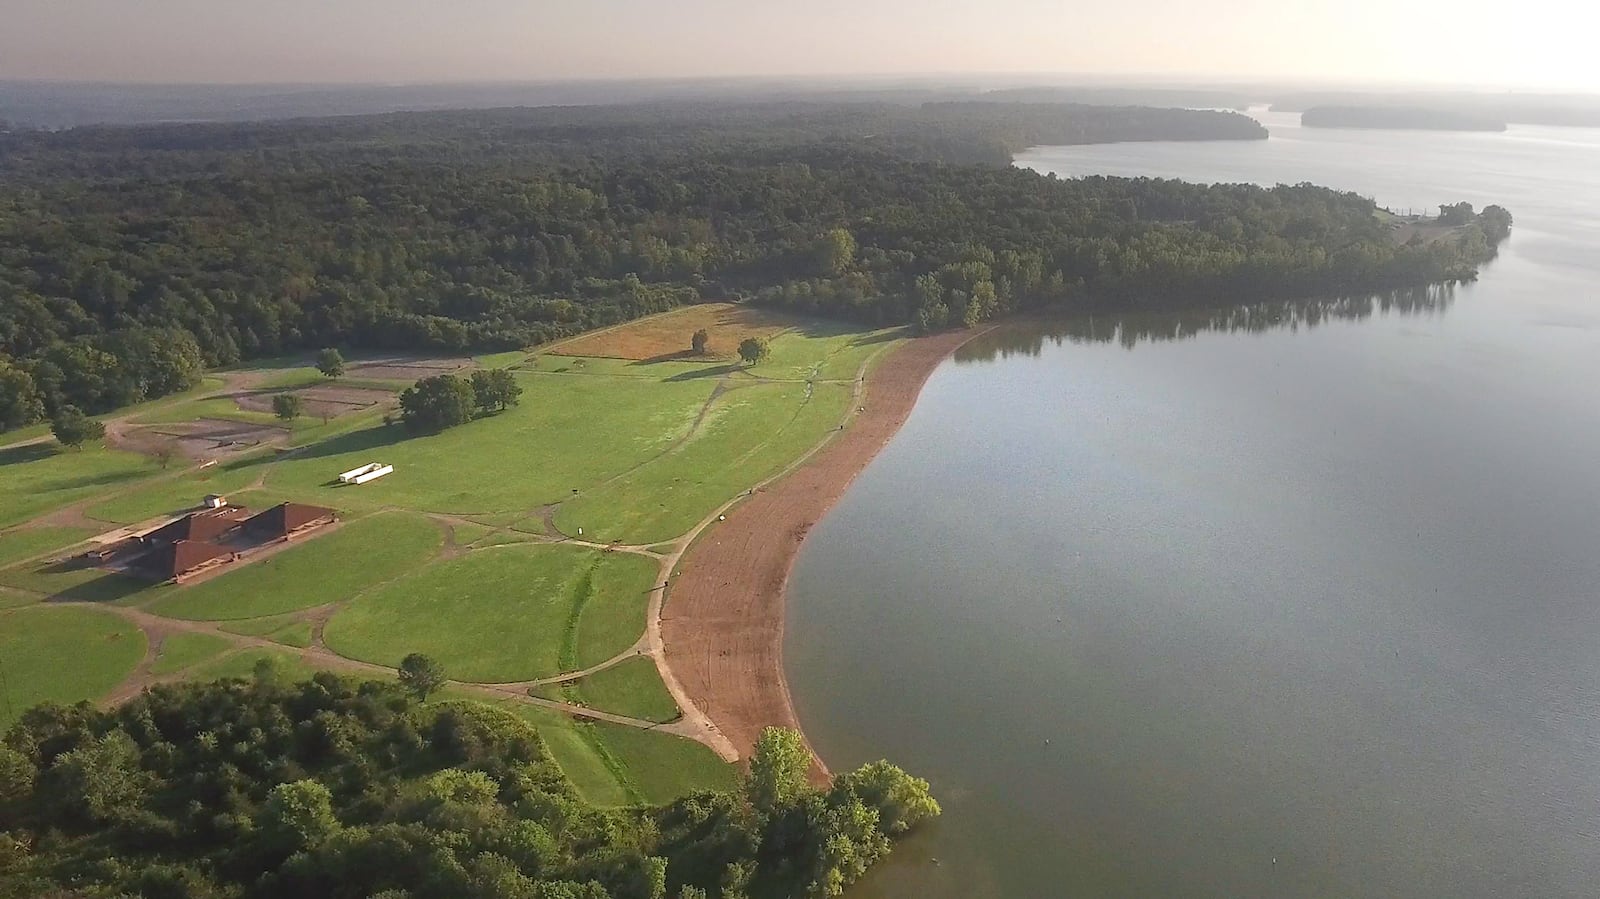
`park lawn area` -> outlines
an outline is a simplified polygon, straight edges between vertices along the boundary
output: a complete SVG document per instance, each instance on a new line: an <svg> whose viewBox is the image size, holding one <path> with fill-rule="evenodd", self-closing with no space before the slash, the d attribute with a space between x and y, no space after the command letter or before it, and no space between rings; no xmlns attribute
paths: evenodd
<svg viewBox="0 0 1600 899"><path fill-rule="evenodd" d="M40 599L12 588L0 585L0 611L38 603Z"/></svg>
<svg viewBox="0 0 1600 899"><path fill-rule="evenodd" d="M510 544L531 542L527 535L513 532L501 531L477 539L472 545L477 549L483 549Z"/></svg>
<svg viewBox="0 0 1600 899"><path fill-rule="evenodd" d="M8 532L0 535L0 567L57 550L66 548L95 535L96 531L71 527L38 527Z"/></svg>
<svg viewBox="0 0 1600 899"><path fill-rule="evenodd" d="M584 528L585 537L597 542L652 543L671 539L685 533L722 503L784 468L824 438L847 414L853 393L847 385L830 383L749 385L724 394L695 435L674 452L563 503L556 511L556 523L563 533L575 534L578 527Z"/></svg>
<svg viewBox="0 0 1600 899"><path fill-rule="evenodd" d="M137 454L108 449L99 445L86 445L82 450L72 450L47 442L0 448L0 527L9 527L120 485L131 484L157 470L151 461Z"/></svg>
<svg viewBox="0 0 1600 899"><path fill-rule="evenodd" d="M629 805L634 801L595 744L579 730L580 725L566 714L514 700L487 698L480 694L456 688L447 688L441 692L439 701L480 703L512 713L532 725L567 778L583 799L591 804L612 807Z"/></svg>
<svg viewBox="0 0 1600 899"><path fill-rule="evenodd" d="M622 770L628 787L648 805L666 804L697 791L733 789L739 783L735 766L721 760L710 748L691 740L653 731L605 722L591 722L581 726L592 729L606 751Z"/></svg>
<svg viewBox="0 0 1600 899"><path fill-rule="evenodd" d="M731 303L701 303L633 321L616 327L588 333L562 342L549 352L566 355L648 360L689 353L695 330L706 329L709 339L706 356L735 359L738 344L747 337L771 337L805 320L771 310Z"/></svg>
<svg viewBox="0 0 1600 899"><path fill-rule="evenodd" d="M674 721L681 713L659 675L654 660L645 656L638 656L583 678L576 686L577 695L587 707L620 715L662 723Z"/></svg>
<svg viewBox="0 0 1600 899"><path fill-rule="evenodd" d="M0 584L44 595L55 599L88 602L122 602L138 596L151 587L150 583L133 577L90 567L79 567L76 562L59 563L48 560L37 560L0 570Z"/></svg>
<svg viewBox="0 0 1600 899"><path fill-rule="evenodd" d="M469 523L453 523L451 526L454 542L458 545L464 546L472 544L489 534L492 529L485 525L467 522Z"/></svg>
<svg viewBox="0 0 1600 899"><path fill-rule="evenodd" d="M173 476L157 479L146 485L109 499L86 510L89 516L98 520L119 524L134 524L160 516L180 513L198 507L204 495L213 493L231 496L251 484L260 476L260 468L235 462L202 469L181 472Z"/></svg>
<svg viewBox="0 0 1600 899"><path fill-rule="evenodd" d="M636 642L645 630L651 591L658 584L659 568L657 560L636 554L614 552L605 554L608 563L595 570L590 591L578 614L573 632L563 646L562 669L580 670L603 662L625 651Z"/></svg>
<svg viewBox="0 0 1600 899"><path fill-rule="evenodd" d="M211 634L179 632L169 635L163 641L156 659L149 669L151 673L159 676L177 672L220 655L232 648L234 644L226 638Z"/></svg>
<svg viewBox="0 0 1600 899"><path fill-rule="evenodd" d="M288 646L303 648L310 646L313 634L313 627L311 622L298 619L293 614L229 621L219 626L225 632L243 635L263 637Z"/></svg>
<svg viewBox="0 0 1600 899"><path fill-rule="evenodd" d="M132 672L146 654L146 639L141 629L114 614L96 609L32 606L0 613L0 656L5 666L5 702L0 703L0 731L8 728L28 707L47 701L70 703L98 698L108 692Z"/></svg>
<svg viewBox="0 0 1600 899"><path fill-rule="evenodd" d="M673 378L692 380L697 377L712 377L732 371L737 367L722 359L689 359L645 361L599 357L578 357L554 354L544 354L535 358L524 370L545 374L563 374L605 376L658 381Z"/></svg>
<svg viewBox="0 0 1600 899"><path fill-rule="evenodd" d="M517 381L523 388L520 406L433 435L409 436L403 427L376 425L317 443L291 458L280 459L269 469L268 486L306 496L325 505L338 505L351 491L388 504L419 510L477 515L528 509L557 500L653 458L688 431L712 390L710 381L660 381L646 385L631 379L594 377L560 378L520 374ZM329 484L338 473L376 459L393 464L397 471L384 479L356 488Z"/></svg>
<svg viewBox="0 0 1600 899"><path fill-rule="evenodd" d="M438 553L443 537L437 525L423 516L404 513L382 513L348 522L327 533L310 537L261 561L236 563L221 575L190 586L165 586L148 610L168 617L201 620L227 620L275 615L352 598L361 592L420 565Z"/></svg>
<svg viewBox="0 0 1600 899"><path fill-rule="evenodd" d="M474 363L479 368L489 369L508 368L521 362L528 357L529 353L525 350L514 350L476 356L472 359Z"/></svg>
<svg viewBox="0 0 1600 899"><path fill-rule="evenodd" d="M619 582L639 584L641 567L652 568L647 560L576 546L526 544L474 551L460 558L444 561L369 593L335 615L324 628L324 641L331 650L354 659L392 667L410 652L423 652L440 662L451 678L468 682L505 683L560 674L564 646L590 600ZM632 642L645 627L642 614L633 623Z"/></svg>
<svg viewBox="0 0 1600 899"><path fill-rule="evenodd" d="M322 669L296 654L258 647L244 649L231 653L187 671L185 679L198 682L206 682L229 678L253 680L257 663L264 659L272 662L276 669L278 679L283 682L297 682L309 679Z"/></svg>

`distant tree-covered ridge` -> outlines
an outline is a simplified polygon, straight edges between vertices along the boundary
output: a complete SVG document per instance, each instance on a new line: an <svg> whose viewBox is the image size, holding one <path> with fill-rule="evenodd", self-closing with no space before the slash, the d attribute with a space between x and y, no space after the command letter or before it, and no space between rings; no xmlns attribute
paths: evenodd
<svg viewBox="0 0 1600 899"><path fill-rule="evenodd" d="M740 297L801 312L936 327L971 324L1023 307L1147 308L1376 290L1471 278L1491 242L1471 237L1398 246L1368 200L1316 187L1201 186L1157 179L1059 179L1008 166L1011 151L1033 143L1261 137L1258 123L1228 112L972 102L911 107L791 104L476 111L243 124L110 128L0 135L0 377L21 399L0 403L0 427L24 425L73 404L91 415L193 385L205 366L334 346L455 352L519 348L707 298Z"/></svg>
<svg viewBox="0 0 1600 899"><path fill-rule="evenodd" d="M891 841L940 811L925 783L882 761L841 776L826 791L810 787L805 778L810 759L797 733L773 729L764 734L742 791L693 795L661 808L599 809L580 801L532 728L510 713L471 703L419 703L417 684L352 683L325 673L306 683L278 686L271 677L156 688L114 711L46 705L28 711L0 743L0 896L248 898L280 897L451 899L655 899L835 896L890 850Z"/></svg>
<svg viewBox="0 0 1600 899"><path fill-rule="evenodd" d="M1422 107L1358 106L1317 106L1305 110L1300 119L1305 127L1413 130L1480 131L1506 131L1508 126L1504 120L1480 113Z"/></svg>

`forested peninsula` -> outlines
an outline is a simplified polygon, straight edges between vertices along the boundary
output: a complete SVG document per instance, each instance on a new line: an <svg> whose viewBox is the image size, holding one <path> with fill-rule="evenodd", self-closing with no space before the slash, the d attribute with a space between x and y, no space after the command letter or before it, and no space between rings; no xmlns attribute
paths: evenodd
<svg viewBox="0 0 1600 899"><path fill-rule="evenodd" d="M909 107L868 104L701 104L467 111L256 123L76 129L0 136L0 429L25 425L71 405L94 414L184 388L203 368L325 346L457 352L518 348L707 298L737 298L786 309L885 324L912 322L927 330L974 324L1022 308L1140 309L1371 291L1472 278L1510 222L1504 211L1445 240L1398 242L1369 199L1313 186L1196 185L1156 179L1060 179L1009 166L1012 153L1029 145L1134 140L1261 139L1261 125L1237 113L1055 104L962 102Z"/></svg>

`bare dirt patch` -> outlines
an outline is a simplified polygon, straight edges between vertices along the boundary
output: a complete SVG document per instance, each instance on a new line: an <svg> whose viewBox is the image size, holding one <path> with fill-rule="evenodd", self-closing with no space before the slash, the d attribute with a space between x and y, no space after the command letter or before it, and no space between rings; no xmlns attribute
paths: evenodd
<svg viewBox="0 0 1600 899"><path fill-rule="evenodd" d="M861 411L837 437L792 474L758 491L706 531L682 560L660 617L666 661L694 704L710 719L746 758L764 726L799 727L785 680L782 657L785 588L791 567L810 528L822 517L906 420L926 379L947 355L974 334L962 331L910 341L883 359L868 381ZM825 769L816 765L812 776L825 779Z"/></svg>
<svg viewBox="0 0 1600 899"><path fill-rule="evenodd" d="M708 303L688 307L566 341L550 352L557 355L600 357L644 361L662 361L676 359L692 361L733 359L741 341L749 337L769 337L794 326L794 320L772 311L728 303ZM707 352L699 357L691 353L692 335L701 328L707 330L709 338Z"/></svg>
<svg viewBox="0 0 1600 899"><path fill-rule="evenodd" d="M444 374L455 373L471 365L472 359L464 357L433 357L425 358L403 357L389 357L359 361L346 366L346 377L373 380L413 381Z"/></svg>
<svg viewBox="0 0 1600 899"><path fill-rule="evenodd" d="M244 452L264 445L279 444L287 440L291 432L286 428L220 419L202 418L192 422L180 422L125 429L119 436L128 446L141 449L164 444L174 445L187 458L206 459L228 454Z"/></svg>
<svg viewBox="0 0 1600 899"><path fill-rule="evenodd" d="M365 410L393 401L395 392L381 389L330 385L316 385L291 392L302 400L305 415L314 418L334 418L347 413ZM272 413L272 403L275 393L258 393L240 394L233 397L236 404L241 410Z"/></svg>

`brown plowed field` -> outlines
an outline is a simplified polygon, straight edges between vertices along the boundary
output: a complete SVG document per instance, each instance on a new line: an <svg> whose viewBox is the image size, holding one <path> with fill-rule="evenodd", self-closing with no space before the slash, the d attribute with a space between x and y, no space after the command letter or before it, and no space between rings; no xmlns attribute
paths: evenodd
<svg viewBox="0 0 1600 899"><path fill-rule="evenodd" d="M555 355L601 357L641 361L681 359L691 361L734 358L740 341L748 337L769 337L795 326L797 320L772 311L727 303L706 303L687 307L565 341L549 352ZM691 354L692 335L701 327L707 330L709 339L706 353L700 357Z"/></svg>
<svg viewBox="0 0 1600 899"><path fill-rule="evenodd" d="M668 664L691 698L746 758L764 726L799 727L785 680L782 656L785 588L788 576L805 536L906 420L926 379L944 358L974 334L961 331L912 340L885 357L868 379L861 411L842 433L797 470L753 495L704 533L683 559L662 612L661 626ZM813 777L826 778L826 770L818 764Z"/></svg>

